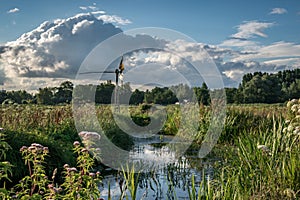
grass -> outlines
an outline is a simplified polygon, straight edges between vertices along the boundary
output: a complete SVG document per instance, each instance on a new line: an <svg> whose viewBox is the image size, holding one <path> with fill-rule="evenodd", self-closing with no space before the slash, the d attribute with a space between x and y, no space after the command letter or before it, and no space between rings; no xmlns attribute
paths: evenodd
<svg viewBox="0 0 300 200"><path fill-rule="evenodd" d="M208 156L218 157L223 163L215 165L214 179L210 180L204 178L200 184L196 184L193 175L190 181L189 195L190 199L300 199L300 104L299 100L293 100L285 106L279 105L264 105L260 104L250 105L231 105L227 106L225 125L217 144L213 151ZM52 154L44 159L48 166L42 169L49 177L58 164L58 171L65 171L62 167L65 162L74 165L79 162L72 153L72 142L79 139L77 130L74 123L71 106L6 105L0 108L0 127L4 127L5 142L13 148L7 152L7 146L2 148L6 150L6 158L1 157L1 163L7 160L18 168L6 164L1 165L2 174L8 174L7 178L11 178L13 182L27 176L25 168L19 167L24 165L19 149L24 145L28 146L35 141L47 147ZM177 134L183 137L193 137L194 141L189 150L198 150L210 125L211 109L206 106L200 106L198 118L199 125L195 134L191 136L181 129L182 123L180 106L174 105L166 107L166 120L159 134L172 135ZM130 147L132 142L127 134L120 130L114 121L114 117L109 106L101 105L96 107L96 115L99 123L107 136L115 143L125 149ZM132 106L130 110L130 116L135 123L142 126L147 126L151 121L151 117L159 117L157 110L150 110L144 106ZM122 173L125 179L123 196L127 198L136 199L139 174L135 173L134 169L128 169ZM93 127L92 122L83 117L79 123ZM81 110L80 115L84 116L89 113L89 108ZM2 176L2 182L6 176ZM72 188L69 188L71 194Z"/></svg>

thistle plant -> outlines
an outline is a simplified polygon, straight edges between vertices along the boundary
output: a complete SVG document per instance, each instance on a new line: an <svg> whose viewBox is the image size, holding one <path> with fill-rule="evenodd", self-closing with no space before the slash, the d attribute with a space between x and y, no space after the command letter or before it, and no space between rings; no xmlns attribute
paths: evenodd
<svg viewBox="0 0 300 200"><path fill-rule="evenodd" d="M0 128L0 181L1 185L3 182L3 186L0 189L0 199L8 199L9 197L9 191L6 190L6 181L11 181L8 176L12 174L12 165L7 161L5 161L6 157L6 151L7 151L12 148L10 146L5 140L4 135L2 132L5 130L2 128Z"/></svg>
<svg viewBox="0 0 300 200"><path fill-rule="evenodd" d="M98 188L100 181L100 172L91 172L92 168L94 164L94 158L90 156L88 149L82 147L78 141L75 141L73 145L74 145L74 151L77 155L77 167L71 167L67 164L64 165L64 169L65 179L64 183L61 185L65 193L62 199L67 199L65 200L72 199L98 199L100 196L100 192Z"/></svg>
<svg viewBox="0 0 300 200"><path fill-rule="evenodd" d="M32 146L26 147L28 146L23 146L20 150L25 161L25 165L27 165L28 166L29 174L20 180L19 184L16 185L16 197L22 199L33 199L31 198L38 199L42 199L42 198L48 191L47 184L48 186L49 181L47 176L46 176L44 164L45 164L45 157L47 156L49 152L48 147L44 147L43 145L35 143L34 143L30 145Z"/></svg>
<svg viewBox="0 0 300 200"><path fill-rule="evenodd" d="M86 148L82 147L77 140L74 144L74 151L77 155L77 167L71 167L67 164L64 165L65 172L64 170L65 179L61 186L55 184L54 180L57 173L57 169L54 170L50 181L46 175L44 165L45 163L45 158L49 152L48 148L34 142L30 147L23 146L20 150L30 173L26 176L16 185L15 190L16 194L15 197L21 199L97 199L101 196L98 187L100 180L100 172L91 172L94 162L94 158L90 156L89 152Z"/></svg>

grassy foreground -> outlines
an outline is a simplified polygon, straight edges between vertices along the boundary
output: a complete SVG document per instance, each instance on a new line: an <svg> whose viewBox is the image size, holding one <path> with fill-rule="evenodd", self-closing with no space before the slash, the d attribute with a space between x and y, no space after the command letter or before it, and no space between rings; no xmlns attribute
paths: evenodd
<svg viewBox="0 0 300 200"><path fill-rule="evenodd" d="M214 164L216 175L213 180L203 179L199 189L191 179L192 186L189 191L190 199L300 199L300 100L289 101L286 107L275 105L228 106L224 129L213 153L222 159L222 164ZM99 180L94 173L95 162L77 142L73 147L73 141L79 140L78 134L75 127L70 106L61 106L11 105L1 107L0 124L3 128L1 138L1 188L0 193L2 199L9 199L13 197L19 199L83 199L88 197L96 199L102 196L95 189ZM131 146L130 138L119 140L112 136L119 133L121 137L129 137L118 129L108 106L98 106L97 111L98 119L105 129L107 134L124 148ZM176 106L168 106L166 122L161 130L161 134L183 134L178 131L180 124L180 108ZM210 122L210 109L204 106L200 108L199 128L192 148L198 148L202 141ZM149 112L141 107L132 108L131 115L136 124L145 125L149 122ZM137 185L133 173L124 174L129 192L134 200ZM62 174L59 181L56 174ZM130 141L124 145L123 141ZM89 159L91 162L82 162ZM76 157L71 151L75 151ZM77 187L70 187L77 184ZM68 166L78 166L73 168Z"/></svg>

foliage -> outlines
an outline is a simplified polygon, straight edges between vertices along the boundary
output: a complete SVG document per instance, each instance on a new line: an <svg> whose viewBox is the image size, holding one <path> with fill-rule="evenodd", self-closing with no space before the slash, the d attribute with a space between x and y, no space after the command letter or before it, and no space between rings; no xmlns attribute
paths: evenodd
<svg viewBox="0 0 300 200"><path fill-rule="evenodd" d="M260 129L253 129L251 132L245 131L234 137L234 146L228 148L233 149L229 151L222 151L223 156L223 161L221 166L216 166L216 174L213 180L209 181L202 179L199 188L193 183L189 191L190 199L298 199L300 196L300 156L299 152L300 148L299 142L300 140L298 128L299 124L298 118L300 105L298 100L292 100L287 105L289 112L288 120L285 123L281 117L277 118L273 117L272 127L266 130Z"/></svg>
<svg viewBox="0 0 300 200"><path fill-rule="evenodd" d="M300 69L296 69L292 70L286 70L277 72L273 74L258 72L246 74L243 77L242 82L237 90L233 90L229 88L225 89L229 95L228 98L228 102L243 103L275 103L284 102L291 99L300 97Z"/></svg>
<svg viewBox="0 0 300 200"><path fill-rule="evenodd" d="M228 107L225 125L217 147L224 146L217 155L223 159L221 164L216 164L213 179L202 179L199 186L192 177L190 181L189 193L190 199L295 199L300 198L300 118L300 100L293 100L288 102L286 108L279 105L264 105L260 104L242 105L232 105ZM0 191L0 199L8 199L12 197L27 199L85 199L98 198L100 194L98 188L99 174L93 173L93 168L96 154L89 154L93 145L84 140L85 148L75 141L73 150L77 155L76 161L67 161L66 157L72 157L67 150L72 148L71 141L79 138L74 125L71 106L5 105L1 106L0 124L5 130L0 129L5 136L1 134L0 148L1 152L0 175L1 186ZM113 140L114 136L121 133L114 121L110 105L97 105L96 110L98 120L106 134ZM168 105L166 109L167 119L161 132L165 134L178 134L182 136L187 136L182 133L178 133L178 128L181 124L179 105ZM201 105L199 109L199 128L194 142L200 145L209 126L211 118L210 106ZM154 108L150 103L141 105L129 107L131 116L139 125L147 125L149 117ZM125 180L123 191L127 190L125 197L135 199L138 185L137 180L139 176L134 170L127 169L128 173L123 172ZM15 151L15 148L21 148L28 172L21 175L21 181L12 191L8 190L12 172L15 177L15 168L21 171L25 171L21 162L10 162L20 157L20 153ZM129 140L124 133L120 142L125 141L127 146ZM62 169L61 183L58 179L57 174L61 174ZM69 163L69 165L62 167L63 163ZM58 163L60 167L53 165ZM76 168L70 167L76 164ZM86 113L91 109L87 108ZM10 149L9 145L14 148Z"/></svg>
<svg viewBox="0 0 300 200"><path fill-rule="evenodd" d="M94 158L90 156L89 151L85 148L80 146L80 143L76 141L74 144L74 151L77 155L77 168L71 167L67 164L64 165L65 171L63 172L64 182L60 185L54 181L57 174L57 168L53 172L50 180L46 174L44 165L46 165L45 159L48 155L49 151L48 147L44 147L43 145L36 143L31 144L29 147L23 146L20 151L25 162L28 168L29 174L23 177L18 184L13 187L11 191L7 190L5 187L0 190L0 196L4 199L77 199L96 199L100 197L100 192L98 188L100 181L100 172L92 173L92 168L94 164ZM5 167L1 166L1 172L5 172Z"/></svg>
<svg viewBox="0 0 300 200"><path fill-rule="evenodd" d="M166 87L162 88L158 87L156 87L150 91L148 89L145 93L145 100L143 100L147 103L159 104L164 105L173 104L178 101L177 97L175 95L170 89Z"/></svg>
<svg viewBox="0 0 300 200"><path fill-rule="evenodd" d="M300 69L286 70L272 74L260 72L249 73L244 75L241 83L238 88L225 88L227 99L227 103L281 103L285 102L291 99L300 97ZM30 94L25 91L0 91L0 104L21 104L34 103L46 105L69 104L72 100L72 98L81 99L99 104L112 104L115 87L110 81L96 85L77 85L74 89L74 85L69 81L65 81L57 87L51 87L39 88L36 95ZM219 91L217 89L212 90L207 87L206 83L202 83L202 87L195 87L191 88L187 85L181 84L169 87L156 87L150 90L142 91L137 89L133 91L129 83L125 83L118 87L118 92L119 98L118 103L123 104L137 105L142 103L168 105L178 102L182 103L187 102L191 102L195 97L200 104L209 105L210 101L210 93Z"/></svg>
<svg viewBox="0 0 300 200"><path fill-rule="evenodd" d="M209 90L206 84L204 82L201 87L195 87L194 90L195 93L199 104L208 105L210 104L210 97Z"/></svg>
<svg viewBox="0 0 300 200"><path fill-rule="evenodd" d="M1 199L5 199L9 197L9 193L6 189L6 181L11 181L9 177L10 176L12 175L12 167L11 163L5 160L6 158L6 152L11 149L11 147L5 140L5 135L1 132L3 132L3 128L0 128L0 184L1 186L0 191L0 195Z"/></svg>

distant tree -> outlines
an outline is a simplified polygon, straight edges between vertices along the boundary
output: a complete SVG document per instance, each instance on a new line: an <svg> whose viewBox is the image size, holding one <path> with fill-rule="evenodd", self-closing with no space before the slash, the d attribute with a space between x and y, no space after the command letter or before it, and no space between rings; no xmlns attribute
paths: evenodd
<svg viewBox="0 0 300 200"><path fill-rule="evenodd" d="M130 102L130 98L132 94L132 89L130 85L130 83L124 83L123 85L119 86L118 90L119 98L119 103L122 104L129 104Z"/></svg>
<svg viewBox="0 0 300 200"><path fill-rule="evenodd" d="M238 103L238 99L237 95L238 97L238 92L239 92L237 88L225 88L226 96L227 103Z"/></svg>
<svg viewBox="0 0 300 200"><path fill-rule="evenodd" d="M300 79L300 69L293 70L286 70L277 73L271 74L260 72L256 72L252 74L247 74L243 76L243 80L238 89L238 97L242 98L242 101L237 101L244 103L272 103L283 102L292 98L299 98L299 89L297 84Z"/></svg>
<svg viewBox="0 0 300 200"><path fill-rule="evenodd" d="M199 104L208 105L210 104L210 96L209 92L210 92L206 84L206 83L203 82L201 87L195 87L194 90L195 93Z"/></svg>
<svg viewBox="0 0 300 200"><path fill-rule="evenodd" d="M19 104L26 103L32 100L33 98L33 96L24 90L21 90L17 91L10 91L6 92L6 98L12 100L14 102Z"/></svg>
<svg viewBox="0 0 300 200"><path fill-rule="evenodd" d="M113 92L116 86L109 82L105 83L101 83L100 85L98 85L96 89L95 102L99 104L110 104L112 102L112 98Z"/></svg>
<svg viewBox="0 0 300 200"><path fill-rule="evenodd" d="M181 82L181 84L174 86L173 85L170 89L174 92L175 92L177 98L180 103L181 101L181 103L185 101L185 100L190 101L192 101L194 96L193 90L188 86L189 85L183 84Z"/></svg>
<svg viewBox="0 0 300 200"><path fill-rule="evenodd" d="M58 88L54 88L54 102L52 103L56 104L65 103L70 103L72 99L73 87L74 87L73 83L69 81L64 81L66 82L61 83L59 87Z"/></svg>
<svg viewBox="0 0 300 200"><path fill-rule="evenodd" d="M137 105L143 103L145 96L145 92L141 91L137 89L132 93L129 103L135 105Z"/></svg>
<svg viewBox="0 0 300 200"><path fill-rule="evenodd" d="M2 103L6 98L7 100L7 95L6 91L2 90L0 90L0 103Z"/></svg>
<svg viewBox="0 0 300 200"><path fill-rule="evenodd" d="M95 95L97 98L97 94L96 90L97 86L95 85L90 84L88 85L76 85L73 90L73 101L78 102L95 102ZM96 91L96 96L95 94ZM97 101L96 102L97 104Z"/></svg>
<svg viewBox="0 0 300 200"><path fill-rule="evenodd" d="M54 103L53 98L54 100L54 95L53 88L49 88L48 87L44 88L39 88L39 90L37 94L36 93L37 102L38 104L53 105Z"/></svg>
<svg viewBox="0 0 300 200"><path fill-rule="evenodd" d="M295 80L289 87L288 86L287 92L289 99L296 99L300 98L300 79Z"/></svg>

